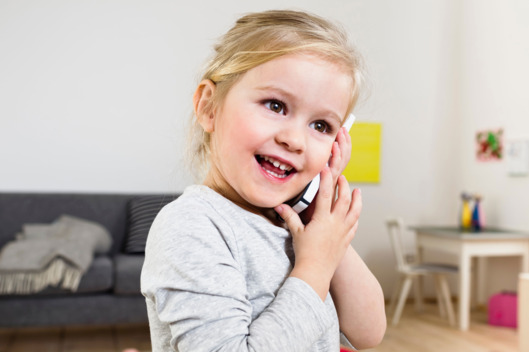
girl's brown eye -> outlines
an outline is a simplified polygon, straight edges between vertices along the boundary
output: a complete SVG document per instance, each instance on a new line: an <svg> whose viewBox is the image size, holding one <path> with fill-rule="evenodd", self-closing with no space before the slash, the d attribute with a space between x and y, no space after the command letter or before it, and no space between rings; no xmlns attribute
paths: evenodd
<svg viewBox="0 0 529 352"><path fill-rule="evenodd" d="M328 127L326 123L321 121L317 121L313 123L312 124L312 129L313 127L316 131L324 133L328 131Z"/></svg>
<svg viewBox="0 0 529 352"><path fill-rule="evenodd" d="M284 114L284 106L282 103L278 101L273 100L265 103L265 104L267 107L267 108L276 113L280 114Z"/></svg>

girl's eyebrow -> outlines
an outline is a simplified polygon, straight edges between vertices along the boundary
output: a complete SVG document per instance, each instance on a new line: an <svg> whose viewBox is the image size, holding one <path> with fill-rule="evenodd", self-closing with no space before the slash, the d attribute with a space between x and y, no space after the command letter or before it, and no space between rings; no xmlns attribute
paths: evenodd
<svg viewBox="0 0 529 352"><path fill-rule="evenodd" d="M276 86L270 85L262 85L264 86L260 86L256 87L257 90L264 91L274 91L280 94L281 95L286 97L292 100L297 100L297 97L286 90Z"/></svg>
<svg viewBox="0 0 529 352"><path fill-rule="evenodd" d="M295 95L280 87L271 85L264 85L262 86L257 86L256 89L260 91L272 91L278 93L280 96L285 97L289 100L295 103L299 100ZM328 116L333 119L337 120L340 125L344 122L343 118L338 114L331 110L324 110L318 113L318 115Z"/></svg>

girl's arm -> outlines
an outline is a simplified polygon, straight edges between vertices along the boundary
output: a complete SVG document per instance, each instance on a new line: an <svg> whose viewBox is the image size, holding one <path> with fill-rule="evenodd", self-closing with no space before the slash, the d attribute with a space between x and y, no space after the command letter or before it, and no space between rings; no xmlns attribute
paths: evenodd
<svg viewBox="0 0 529 352"><path fill-rule="evenodd" d="M352 246L349 246L331 281L330 291L337 310L341 330L356 349L372 348L380 343L386 330L386 320L383 293L379 283Z"/></svg>

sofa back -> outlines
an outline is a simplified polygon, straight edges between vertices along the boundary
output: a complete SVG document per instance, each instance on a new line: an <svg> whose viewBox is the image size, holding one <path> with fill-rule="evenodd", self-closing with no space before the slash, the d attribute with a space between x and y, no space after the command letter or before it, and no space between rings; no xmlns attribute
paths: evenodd
<svg viewBox="0 0 529 352"><path fill-rule="evenodd" d="M112 234L113 242L110 253L114 254L122 250L127 230L128 208L128 202L140 195L112 194L36 193L0 193L0 248L4 246L7 242L13 240L16 234L22 230L22 225L28 223L51 223L64 213L96 222L104 226Z"/></svg>

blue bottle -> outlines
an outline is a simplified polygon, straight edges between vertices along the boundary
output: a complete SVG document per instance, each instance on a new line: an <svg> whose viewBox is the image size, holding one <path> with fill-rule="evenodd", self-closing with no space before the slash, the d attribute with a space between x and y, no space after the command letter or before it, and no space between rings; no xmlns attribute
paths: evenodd
<svg viewBox="0 0 529 352"><path fill-rule="evenodd" d="M475 201L474 208L472 214L472 227L474 231L478 232L482 230L483 225L481 219L481 210L480 208L481 196L477 195L474 196Z"/></svg>

